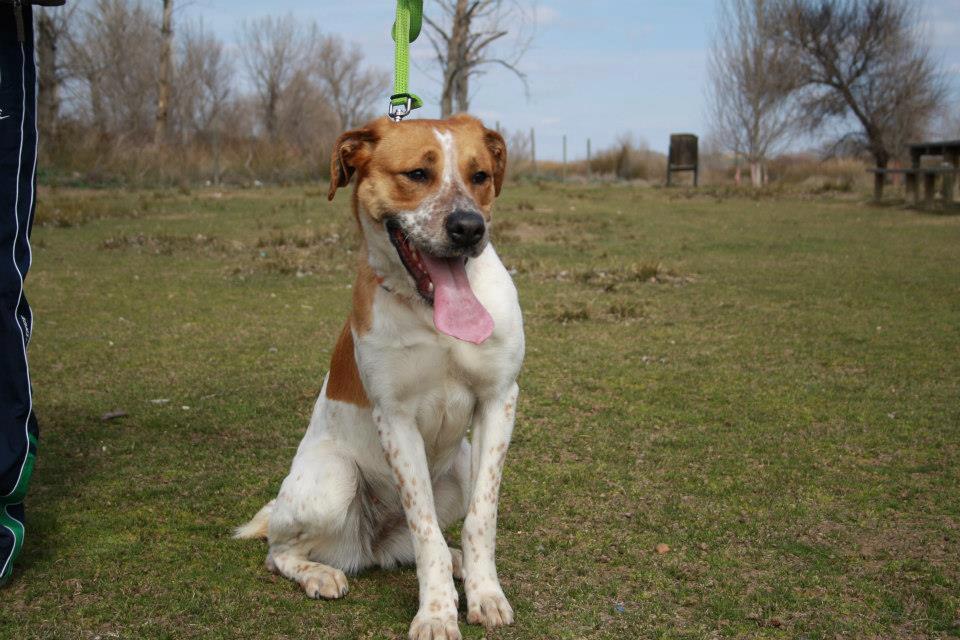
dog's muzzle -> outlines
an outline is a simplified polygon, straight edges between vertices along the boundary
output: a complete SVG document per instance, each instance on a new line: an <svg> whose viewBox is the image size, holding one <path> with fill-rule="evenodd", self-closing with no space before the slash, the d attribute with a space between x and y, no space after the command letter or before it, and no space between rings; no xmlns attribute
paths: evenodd
<svg viewBox="0 0 960 640"><path fill-rule="evenodd" d="M480 243L486 233L486 227L483 217L478 213L473 211L457 210L447 216L445 223L445 228L451 245L457 249L468 250Z"/></svg>

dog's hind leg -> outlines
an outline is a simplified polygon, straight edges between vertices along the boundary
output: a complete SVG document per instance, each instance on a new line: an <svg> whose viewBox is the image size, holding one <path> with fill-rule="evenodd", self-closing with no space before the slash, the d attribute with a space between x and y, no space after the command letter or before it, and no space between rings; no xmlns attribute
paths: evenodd
<svg viewBox="0 0 960 640"><path fill-rule="evenodd" d="M320 441L299 451L281 488L270 516L268 535L270 549L266 564L268 568L300 584L310 598L339 598L347 593L348 587L344 571L354 571L364 564L362 549L357 535L358 521L357 495L359 473L353 460L340 452L329 442Z"/></svg>
<svg viewBox="0 0 960 640"><path fill-rule="evenodd" d="M335 599L345 596L349 590L346 575L341 570L322 563L310 561L306 553L302 547L293 546L289 547L272 547L267 562L268 567L301 585L308 597L315 598Z"/></svg>

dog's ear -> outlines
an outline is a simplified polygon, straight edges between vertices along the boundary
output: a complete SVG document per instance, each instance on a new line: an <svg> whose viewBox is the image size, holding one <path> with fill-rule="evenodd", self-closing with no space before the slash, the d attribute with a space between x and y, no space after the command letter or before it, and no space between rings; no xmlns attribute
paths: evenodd
<svg viewBox="0 0 960 640"><path fill-rule="evenodd" d="M338 188L347 186L355 171L369 159L372 144L376 142L377 136L369 127L348 131L340 135L334 144L331 157L330 174L330 184L327 199L332 201Z"/></svg>
<svg viewBox="0 0 960 640"><path fill-rule="evenodd" d="M493 130L485 129L484 134L484 141L493 159L494 166L493 175L496 197L500 194L505 174L507 162L507 151L506 144L501 134Z"/></svg>

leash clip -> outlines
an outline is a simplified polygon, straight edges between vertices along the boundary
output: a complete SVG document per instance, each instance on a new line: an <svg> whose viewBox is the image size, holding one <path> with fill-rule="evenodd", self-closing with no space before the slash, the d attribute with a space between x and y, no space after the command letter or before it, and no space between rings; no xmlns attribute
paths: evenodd
<svg viewBox="0 0 960 640"><path fill-rule="evenodd" d="M412 94L407 93L400 93L391 96L388 108L388 116L395 122L399 122L405 117L411 113L414 107ZM405 99L405 103L396 104L395 101L401 99Z"/></svg>

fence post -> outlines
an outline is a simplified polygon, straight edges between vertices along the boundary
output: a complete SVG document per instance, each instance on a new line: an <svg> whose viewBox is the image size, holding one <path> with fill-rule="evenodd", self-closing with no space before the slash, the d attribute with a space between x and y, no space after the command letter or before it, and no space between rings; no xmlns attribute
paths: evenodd
<svg viewBox="0 0 960 640"><path fill-rule="evenodd" d="M952 164L947 162L941 164L941 168L945 170L942 176L942 180L941 193L944 204L948 204L953 201L954 187L954 175L952 172L954 168Z"/></svg>
<svg viewBox="0 0 960 640"><path fill-rule="evenodd" d="M565 133L563 136L563 160L561 178L562 176L562 182L565 182L566 178L567 166L567 137Z"/></svg>
<svg viewBox="0 0 960 640"><path fill-rule="evenodd" d="M587 174L588 179L592 179L591 154L591 141L588 137L586 144L586 154L587 160L586 164Z"/></svg>
<svg viewBox="0 0 960 640"><path fill-rule="evenodd" d="M535 179L537 175L536 147L535 138L535 132L533 127L531 127L530 132L531 154L533 175Z"/></svg>

